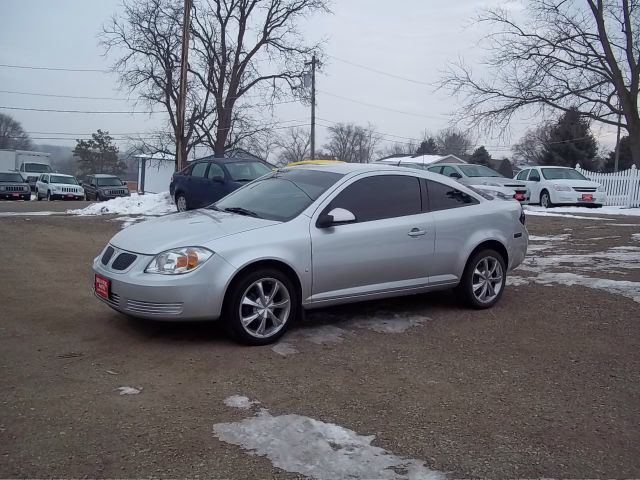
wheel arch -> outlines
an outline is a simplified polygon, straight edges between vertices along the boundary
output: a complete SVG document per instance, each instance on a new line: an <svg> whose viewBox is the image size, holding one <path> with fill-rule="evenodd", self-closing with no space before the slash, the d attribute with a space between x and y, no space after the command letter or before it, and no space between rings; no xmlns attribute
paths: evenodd
<svg viewBox="0 0 640 480"><path fill-rule="evenodd" d="M278 259L259 259L261 260L254 261L245 265L236 272L228 283L225 288L223 300L223 307L222 311L224 311L226 304L229 299L229 293L238 281L248 272L262 268L273 268L285 274L293 284L295 289L299 304L302 305L302 285L301 280L298 274L290 265L283 261Z"/></svg>
<svg viewBox="0 0 640 480"><path fill-rule="evenodd" d="M480 251L484 249L490 249L494 250L500 254L505 264L505 267L508 268L509 262L509 257L507 249L502 242L494 239L486 240L477 245L470 253L467 258L465 265L465 269L468 265L470 260Z"/></svg>

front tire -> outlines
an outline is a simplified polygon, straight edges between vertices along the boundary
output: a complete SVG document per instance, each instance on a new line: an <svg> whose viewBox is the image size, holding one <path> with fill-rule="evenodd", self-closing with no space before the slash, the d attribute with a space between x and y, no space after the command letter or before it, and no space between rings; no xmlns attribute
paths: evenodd
<svg viewBox="0 0 640 480"><path fill-rule="evenodd" d="M554 206L551 200L550 194L547 190L543 190L541 193L540 202L541 206L545 208L551 208Z"/></svg>
<svg viewBox="0 0 640 480"><path fill-rule="evenodd" d="M300 308L298 296L293 284L287 275L277 269L262 269L247 273L233 283L228 292L223 313L225 325L234 338L242 343L250 345L264 345L272 343L279 339L285 332L291 323L296 317Z"/></svg>
<svg viewBox="0 0 640 480"><path fill-rule="evenodd" d="M503 257L496 251L492 249L483 249L472 256L467 263L460 284L456 288L456 292L467 305L476 309L484 309L492 307L501 298L506 282L506 266Z"/></svg>
<svg viewBox="0 0 640 480"><path fill-rule="evenodd" d="M184 194L180 193L175 195L175 201L176 207L178 211L179 212L184 212L188 210L188 205L187 200Z"/></svg>
<svg viewBox="0 0 640 480"><path fill-rule="evenodd" d="M42 197L40 195L39 190L36 190L36 196L38 201L41 201L42 199Z"/></svg>
<svg viewBox="0 0 640 480"><path fill-rule="evenodd" d="M51 195L51 193L49 189L47 192L46 199L47 201L51 201L52 200Z"/></svg>

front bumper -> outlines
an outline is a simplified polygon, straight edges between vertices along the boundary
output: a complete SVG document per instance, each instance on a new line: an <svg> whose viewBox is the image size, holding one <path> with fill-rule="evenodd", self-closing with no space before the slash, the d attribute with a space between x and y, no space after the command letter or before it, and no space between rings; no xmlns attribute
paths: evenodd
<svg viewBox="0 0 640 480"><path fill-rule="evenodd" d="M51 199L56 200L56 199L65 200L84 200L85 198L84 193L68 193L64 192L62 193L52 193L51 195Z"/></svg>
<svg viewBox="0 0 640 480"><path fill-rule="evenodd" d="M597 205L602 205L606 204L607 198L606 192L589 192L585 195L592 195L592 200L583 200L583 193L574 191L565 192L563 191L555 191L552 195L552 200L554 204L576 205L580 206Z"/></svg>
<svg viewBox="0 0 640 480"><path fill-rule="evenodd" d="M108 194L103 191L99 191L100 197L103 199L112 199L122 197L129 197L130 195L130 191L125 194Z"/></svg>
<svg viewBox="0 0 640 480"><path fill-rule="evenodd" d="M215 254L201 267L193 272L181 275L144 274L144 270L153 259L153 255L142 255L136 254L137 258L129 268L122 272L115 271L110 267L120 253L129 253L118 249L106 266L101 263L102 254L94 259L93 272L110 281L109 299L106 299L96 294L97 298L115 310L134 317L159 320L214 320L220 317L226 289L236 270L220 256ZM95 276L92 280L95 295Z"/></svg>
<svg viewBox="0 0 640 480"><path fill-rule="evenodd" d="M9 200L23 200L27 201L30 200L31 196L31 192L0 192L0 199Z"/></svg>

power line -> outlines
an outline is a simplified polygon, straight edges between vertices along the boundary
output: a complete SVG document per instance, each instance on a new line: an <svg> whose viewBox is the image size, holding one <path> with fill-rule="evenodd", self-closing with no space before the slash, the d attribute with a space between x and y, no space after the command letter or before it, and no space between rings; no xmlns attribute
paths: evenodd
<svg viewBox="0 0 640 480"><path fill-rule="evenodd" d="M0 109L14 110L27 111L33 111L53 113L67 113L90 114L152 114L165 113L160 111L104 111L82 110L73 110L51 109L32 108L0 106Z"/></svg>
<svg viewBox="0 0 640 480"><path fill-rule="evenodd" d="M0 90L0 93L15 94L15 95L34 96L44 97L63 98L83 99L102 100L127 101L127 99L114 97L104 97L82 96L69 95L55 94L51 94L31 92L25 92L5 90Z"/></svg>
<svg viewBox="0 0 640 480"><path fill-rule="evenodd" d="M69 72L87 72L106 73L110 73L110 70L94 69L79 69L73 68L51 67L28 66L20 65L4 64L0 64L0 67L5 68L25 69L32 70L58 71Z"/></svg>
<svg viewBox="0 0 640 480"><path fill-rule="evenodd" d="M429 86L434 86L427 82L422 81L410 78L387 72L366 66L356 63L331 55L327 55L327 56L334 59L346 64L382 75L412 83L424 85Z"/></svg>
<svg viewBox="0 0 640 480"><path fill-rule="evenodd" d="M444 115L428 115L405 111L392 108L361 101L328 92L318 90L319 92L329 96L341 99L347 101L371 107L393 112L411 116L426 118L437 119L441 120Z"/></svg>

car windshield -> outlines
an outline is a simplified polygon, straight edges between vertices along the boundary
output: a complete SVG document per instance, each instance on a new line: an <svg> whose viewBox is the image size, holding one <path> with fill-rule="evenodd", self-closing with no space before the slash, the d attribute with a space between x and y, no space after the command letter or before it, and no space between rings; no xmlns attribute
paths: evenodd
<svg viewBox="0 0 640 480"><path fill-rule="evenodd" d="M106 178L96 178L97 186L121 186L123 185L120 179L116 177L108 177Z"/></svg>
<svg viewBox="0 0 640 480"><path fill-rule="evenodd" d="M237 181L252 181L272 171L268 166L261 162L253 161L235 161L224 164L232 180Z"/></svg>
<svg viewBox="0 0 640 480"><path fill-rule="evenodd" d="M458 165L458 168L462 171L465 176L470 177L503 177L500 173L488 167L481 165Z"/></svg>
<svg viewBox="0 0 640 480"><path fill-rule="evenodd" d="M332 185L341 178L342 174L294 168L273 172L265 178L256 181L232 193L210 207L219 210L224 210L271 220L282 221L288 221L296 217Z"/></svg>
<svg viewBox="0 0 640 480"><path fill-rule="evenodd" d="M587 178L574 169L568 168L541 168L543 177L547 180L557 180L561 179L576 180L588 180Z"/></svg>
<svg viewBox="0 0 640 480"><path fill-rule="evenodd" d="M50 173L51 169L49 165L44 164L32 163L26 163L24 167L24 171L31 173Z"/></svg>
<svg viewBox="0 0 640 480"><path fill-rule="evenodd" d="M25 183L19 173L4 173L0 172L0 182L8 182Z"/></svg>
<svg viewBox="0 0 640 480"><path fill-rule="evenodd" d="M52 175L50 178L50 183L55 184L63 184L76 185L78 184L75 178L73 177L64 176L56 175Z"/></svg>

